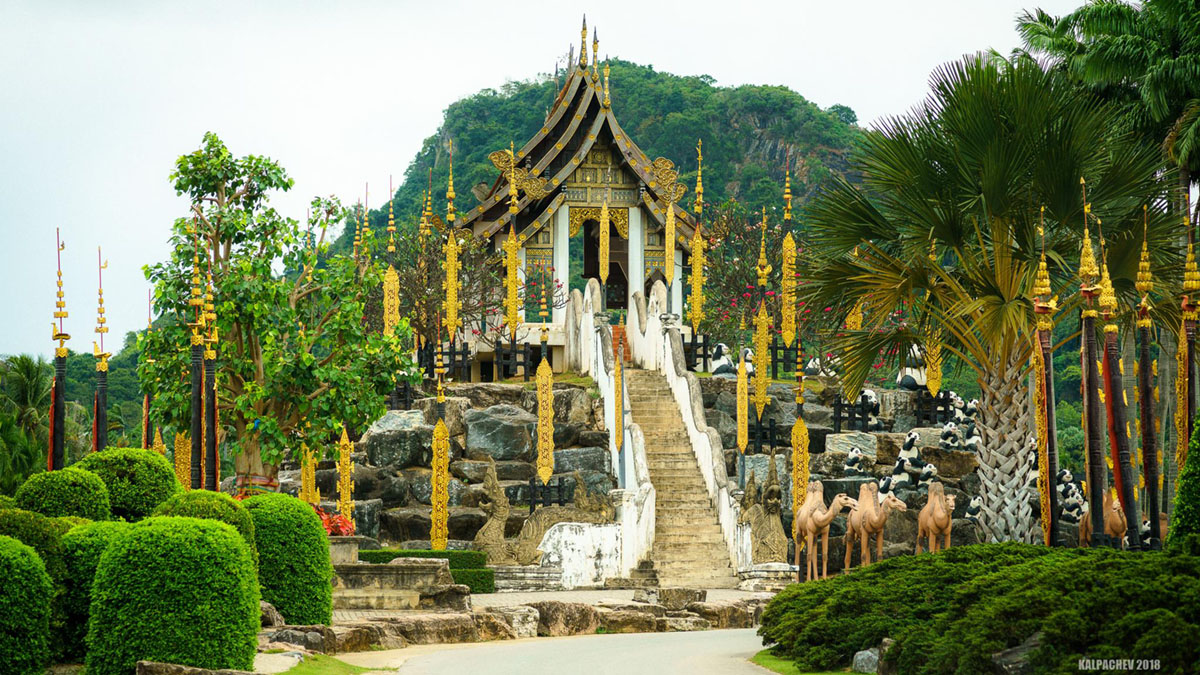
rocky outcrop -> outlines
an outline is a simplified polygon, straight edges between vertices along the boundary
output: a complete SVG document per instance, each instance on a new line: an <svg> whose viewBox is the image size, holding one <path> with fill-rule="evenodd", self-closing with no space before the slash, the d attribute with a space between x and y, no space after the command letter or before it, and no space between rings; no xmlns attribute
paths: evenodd
<svg viewBox="0 0 1200 675"><path fill-rule="evenodd" d="M445 400L445 415L444 419L449 436L459 436L465 433L464 416L465 412L471 408L471 402L469 398L458 396L447 396ZM435 426L438 419L437 412L437 402L435 397L426 397L413 402L414 409L422 411L425 423L431 426Z"/></svg>
<svg viewBox="0 0 1200 675"><path fill-rule="evenodd" d="M212 670L188 666L150 661L138 661L136 665L136 675L253 675L253 671L245 671L229 669Z"/></svg>
<svg viewBox="0 0 1200 675"><path fill-rule="evenodd" d="M554 637L595 633L601 625L601 618L597 609L588 604L557 601L541 601L527 604L539 613L537 635L544 637Z"/></svg>
<svg viewBox="0 0 1200 675"><path fill-rule="evenodd" d="M272 627L281 626L287 623L281 614L272 604L260 600L260 614L262 627Z"/></svg>
<svg viewBox="0 0 1200 675"><path fill-rule="evenodd" d="M408 486L411 497L414 501L421 504L430 505L432 498L432 470L425 467L412 467L402 471ZM447 488L448 506L462 506L463 497L467 491L466 485L461 481L455 478L449 478Z"/></svg>
<svg viewBox="0 0 1200 675"><path fill-rule="evenodd" d="M656 616L649 612L626 609L615 610L607 609L599 609L600 629L606 633L624 633L657 632Z"/></svg>
<svg viewBox="0 0 1200 675"><path fill-rule="evenodd" d="M410 644L432 644L474 642L479 641L479 634L472 614L464 613L406 613L388 617L386 621L390 631L400 635Z"/></svg>
<svg viewBox="0 0 1200 675"><path fill-rule="evenodd" d="M518 481L527 483L535 474L535 468L532 463L520 461L499 461L494 463L497 477L500 481ZM451 463L450 468L451 474L467 483L482 483L485 478L488 465L488 461L482 460L462 460Z"/></svg>
<svg viewBox="0 0 1200 675"><path fill-rule="evenodd" d="M468 399L471 408L480 409L502 404L528 408L535 400L535 396L528 390L518 384L484 383L454 383L447 387L448 395L455 397L462 397Z"/></svg>
<svg viewBox="0 0 1200 675"><path fill-rule="evenodd" d="M516 639L516 633L503 616L494 613L476 610L471 613L475 624L479 641L487 641Z"/></svg>
<svg viewBox="0 0 1200 675"><path fill-rule="evenodd" d="M484 613L494 615L506 623L516 638L521 639L537 637L538 633L539 613L535 608L523 605L516 606L505 606L481 608L474 610L476 615Z"/></svg>
<svg viewBox="0 0 1200 675"><path fill-rule="evenodd" d="M419 410L411 410L405 411L391 410L370 426L359 442L358 447L365 451L370 464L376 466L388 466L398 469L419 465L429 465L428 453L432 443L433 426L425 422L424 414Z"/></svg>
<svg viewBox="0 0 1200 675"><path fill-rule="evenodd" d="M611 455L606 447L580 447L556 450L554 456L554 473L569 473L575 471L611 472Z"/></svg>
<svg viewBox="0 0 1200 675"><path fill-rule="evenodd" d="M516 460L531 461L534 434L536 429L537 418L529 412L512 405L497 405L482 410L474 409L468 411L464 416L466 427L466 451L468 459L483 460L488 457L498 460Z"/></svg>
<svg viewBox="0 0 1200 675"><path fill-rule="evenodd" d="M711 626L719 629L732 628L749 628L755 626L757 617L762 610L757 610L753 605L742 601L726 601L722 602L693 602L686 605L686 610L695 614L709 622Z"/></svg>
<svg viewBox="0 0 1200 675"><path fill-rule="evenodd" d="M331 627L322 625L301 625L291 626L285 625L264 632L260 637L260 641L284 643L295 645L307 650L325 653L337 653L337 638Z"/></svg>

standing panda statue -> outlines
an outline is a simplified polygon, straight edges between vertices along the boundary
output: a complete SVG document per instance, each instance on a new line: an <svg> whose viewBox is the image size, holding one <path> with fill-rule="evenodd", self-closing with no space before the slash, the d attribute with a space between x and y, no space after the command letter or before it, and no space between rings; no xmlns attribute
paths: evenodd
<svg viewBox="0 0 1200 675"><path fill-rule="evenodd" d="M981 449L982 443L981 436L978 430L974 419L968 419L963 434L963 449L978 453Z"/></svg>
<svg viewBox="0 0 1200 675"><path fill-rule="evenodd" d="M852 447L849 452L843 467L843 473L844 477L856 477L866 475L863 465L863 460L864 454L860 448Z"/></svg>
<svg viewBox="0 0 1200 675"><path fill-rule="evenodd" d="M867 419L866 432L881 432L885 430L882 422L878 417L880 410L880 405L878 397L875 391L871 389L863 389L863 395L866 399L866 413Z"/></svg>
<svg viewBox="0 0 1200 675"><path fill-rule="evenodd" d="M960 442L957 425L952 421L946 423L942 430L939 440L939 445L942 450L956 450L960 449Z"/></svg>
<svg viewBox="0 0 1200 675"><path fill-rule="evenodd" d="M909 391L920 391L926 387L926 370L922 352L915 344L911 349L905 364L898 372L896 378L896 384L899 389Z"/></svg>

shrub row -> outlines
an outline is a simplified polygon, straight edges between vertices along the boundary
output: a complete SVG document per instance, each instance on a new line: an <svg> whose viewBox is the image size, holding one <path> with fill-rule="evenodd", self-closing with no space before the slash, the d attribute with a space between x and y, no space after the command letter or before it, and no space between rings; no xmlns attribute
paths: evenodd
<svg viewBox="0 0 1200 675"><path fill-rule="evenodd" d="M394 559L402 557L419 558L448 558L450 570L481 569L486 567L486 553L479 551L455 550L392 549L381 549L377 550L359 550L359 560L368 563L385 564Z"/></svg>
<svg viewBox="0 0 1200 675"><path fill-rule="evenodd" d="M456 584L461 584L469 586L471 593L495 593L494 570L487 568L480 569L451 569L450 571Z"/></svg>

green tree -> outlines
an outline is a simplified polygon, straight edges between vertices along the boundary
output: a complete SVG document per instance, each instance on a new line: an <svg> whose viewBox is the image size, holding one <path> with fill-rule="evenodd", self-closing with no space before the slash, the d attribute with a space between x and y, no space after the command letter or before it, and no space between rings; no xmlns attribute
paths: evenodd
<svg viewBox="0 0 1200 675"><path fill-rule="evenodd" d="M163 317L158 328L143 335L142 350L156 356L139 364L140 383L153 395L156 422L184 429L190 414L189 343L197 308L189 306L195 254L202 262L201 274L211 267L215 299L220 424L233 451L240 486L246 490L252 477L273 481L279 461L306 436L311 446L319 446L346 428L360 428L383 413L384 394L393 388L397 377L412 377L411 340L406 322L389 335L367 331L363 317L365 292L381 283L381 270L362 257L327 256L318 263L328 223L341 221L346 215L336 200L314 199L310 221L304 225L280 214L268 204L271 192L289 190L293 181L275 160L253 155L236 158L215 134L207 133L200 149L179 158L171 177L176 191L191 198L191 214L175 221L171 232L172 258L145 268L147 278L155 284L155 307Z"/></svg>
<svg viewBox="0 0 1200 675"><path fill-rule="evenodd" d="M37 442L23 430L11 414L0 411L0 494L13 495L29 476L43 467L46 459L46 446Z"/></svg>
<svg viewBox="0 0 1200 675"><path fill-rule="evenodd" d="M1035 319L1030 295L1042 242L1038 235L1041 206L1045 205L1045 243L1055 293L1064 299L1060 315L1076 309L1068 291L1078 284L1072 261L1079 259L1084 211L1078 180L1087 177L1092 213L1102 218L1110 252L1108 263L1120 293L1131 295L1142 231L1142 205L1162 198L1168 189L1159 152L1130 134L1114 133L1118 112L1046 71L1026 56L1008 62L991 55L977 55L936 70L928 100L907 116L889 119L865 138L850 164L864 176L861 189L839 178L806 209L812 254L804 257L802 297L821 306L833 306L829 330L838 332L850 309L862 300L866 314L863 330L845 331L834 341L842 361L844 382L852 392L865 380L880 354L902 364L913 346L924 346L936 330L944 349L974 371L981 390L981 492L985 516L979 519L991 539L1033 540L1035 522L1019 514L1025 506L1010 496L1022 487L1031 452L1026 442L1031 410L1025 377ZM1148 241L1158 270L1179 260L1167 214L1151 212ZM897 323L891 316L902 307L907 320ZM1156 272L1156 280L1173 276Z"/></svg>
<svg viewBox="0 0 1200 675"><path fill-rule="evenodd" d="M0 377L3 381L3 400L0 407L14 416L17 424L26 434L36 439L45 438L48 430L48 415L53 384L53 372L51 366L43 358L23 354L10 357L0 363Z"/></svg>

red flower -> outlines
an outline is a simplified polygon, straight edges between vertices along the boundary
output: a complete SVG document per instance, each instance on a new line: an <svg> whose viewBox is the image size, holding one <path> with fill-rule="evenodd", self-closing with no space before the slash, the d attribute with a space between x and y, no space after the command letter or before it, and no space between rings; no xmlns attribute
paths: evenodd
<svg viewBox="0 0 1200 675"><path fill-rule="evenodd" d="M829 312L831 311L831 307L825 307L823 311L825 312Z"/></svg>

